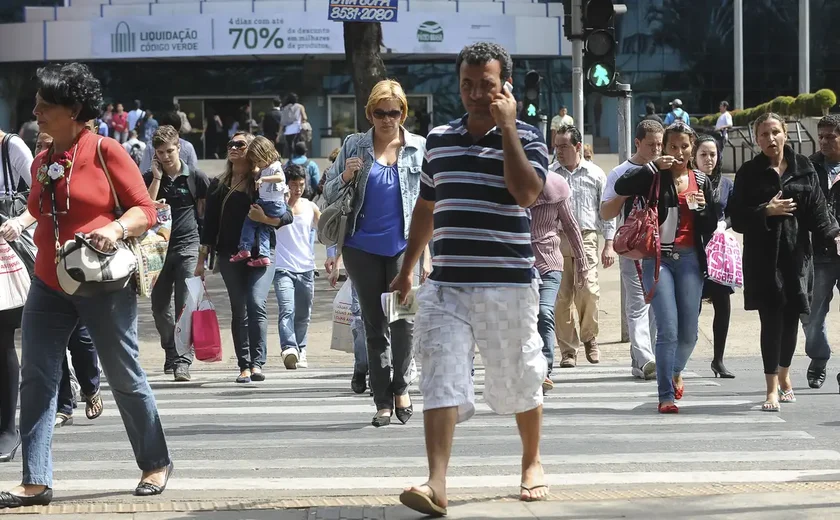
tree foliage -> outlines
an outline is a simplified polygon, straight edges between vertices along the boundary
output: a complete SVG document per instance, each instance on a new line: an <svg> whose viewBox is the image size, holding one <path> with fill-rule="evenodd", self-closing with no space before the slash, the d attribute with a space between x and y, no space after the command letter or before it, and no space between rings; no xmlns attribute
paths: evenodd
<svg viewBox="0 0 840 520"><path fill-rule="evenodd" d="M366 131L370 126L365 114L365 106L372 88L377 82L386 78L386 69L380 53L383 40L381 27L380 23L344 22L344 34L345 54L347 62L351 68L356 103L357 121L358 131Z"/></svg>

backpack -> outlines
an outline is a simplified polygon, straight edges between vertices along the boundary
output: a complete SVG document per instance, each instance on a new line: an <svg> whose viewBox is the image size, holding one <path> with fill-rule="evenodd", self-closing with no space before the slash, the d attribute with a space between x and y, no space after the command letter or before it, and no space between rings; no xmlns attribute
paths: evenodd
<svg viewBox="0 0 840 520"><path fill-rule="evenodd" d="M139 143L135 143L130 149L129 154L134 162L139 166L141 163L144 154L144 150L142 148Z"/></svg>
<svg viewBox="0 0 840 520"><path fill-rule="evenodd" d="M297 123L300 116L300 111L297 104L288 104L281 109L280 118L280 127L285 127Z"/></svg>

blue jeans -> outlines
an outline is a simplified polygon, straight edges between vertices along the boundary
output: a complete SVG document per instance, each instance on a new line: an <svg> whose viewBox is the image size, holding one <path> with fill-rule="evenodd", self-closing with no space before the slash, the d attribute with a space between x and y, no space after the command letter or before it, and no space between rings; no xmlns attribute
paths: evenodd
<svg viewBox="0 0 840 520"><path fill-rule="evenodd" d="M826 320L834 294L834 287L840 288L840 262L835 261L831 263L814 263L814 282L813 297L810 315L802 315L801 319L806 339L805 351L809 358L825 366L831 355L831 349L828 342Z"/></svg>
<svg viewBox="0 0 840 520"><path fill-rule="evenodd" d="M698 336L698 321L704 280L696 250L692 248L676 248L675 252L679 254L679 259L662 256L659 279L651 305L656 318L657 333L655 353L659 402L674 401L673 376L680 374L685 368L687 362L695 347ZM653 286L655 261L647 258L644 262L644 277L646 290Z"/></svg>
<svg viewBox="0 0 840 520"><path fill-rule="evenodd" d="M139 362L137 331L137 296L132 288L93 297L68 296L51 288L36 278L33 282L23 311L22 332L22 369L20 429L23 449L23 484L52 486L52 468L51 445L57 402L57 393L68 342L80 321L86 324L94 343L100 346L98 353L139 467L144 472L166 467L170 462L166 441L153 394Z"/></svg>
<svg viewBox="0 0 840 520"><path fill-rule="evenodd" d="M308 331L314 295L314 271L295 273L285 270L278 269L275 273L273 283L279 309L278 326L282 352L291 348L301 351L306 348Z"/></svg>
<svg viewBox="0 0 840 520"><path fill-rule="evenodd" d="M541 275L542 283L539 287L539 297L538 330L543 342L543 346L542 351L546 359L548 366L548 376L550 376L553 367L555 347L555 318L554 309L562 278L562 271L550 271Z"/></svg>
<svg viewBox="0 0 840 520"><path fill-rule="evenodd" d="M231 309L231 330L236 354L240 370L263 366L266 362L268 322L266 308L267 298L275 271L272 264L266 267L250 267L243 263L230 263L229 255L219 254L218 259L219 271L224 281L229 297Z"/></svg>
<svg viewBox="0 0 840 520"><path fill-rule="evenodd" d="M352 297L351 304L351 311L353 318L351 328L353 337L354 359L354 372L366 374L368 371L368 359L366 341L366 336L358 296L355 287L351 284Z"/></svg>
<svg viewBox="0 0 840 520"><path fill-rule="evenodd" d="M259 246L259 256L264 257L270 257L270 236L275 233L276 229L272 226L254 221L246 217L242 227L239 246L239 251L252 251L256 239ZM286 204L281 201L268 201L260 199L256 201L268 217L277 218L287 212Z"/></svg>
<svg viewBox="0 0 840 520"><path fill-rule="evenodd" d="M79 325L72 333L67 347L72 358L73 367L80 386L82 395L92 397L100 388L100 375L96 349L86 327ZM58 395L57 411L69 415L73 413L74 404L70 376L70 370L66 356L64 356L62 374Z"/></svg>

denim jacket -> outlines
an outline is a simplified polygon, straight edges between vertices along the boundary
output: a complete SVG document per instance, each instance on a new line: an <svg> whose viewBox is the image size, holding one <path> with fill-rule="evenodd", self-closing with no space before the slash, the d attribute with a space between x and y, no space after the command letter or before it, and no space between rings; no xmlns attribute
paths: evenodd
<svg viewBox="0 0 840 520"><path fill-rule="evenodd" d="M358 217L364 201L366 186L374 160L373 129L364 134L352 134L346 138L337 158L327 171L324 192L328 204L335 202L345 184L340 175L344 171L346 158L361 157L364 165L357 175L358 182L354 206L347 225L347 233L349 237L355 233ZM400 148L397 161L404 219L404 237L408 239L412 213L419 194L421 168L424 159L426 138L413 134L401 127L405 145Z"/></svg>

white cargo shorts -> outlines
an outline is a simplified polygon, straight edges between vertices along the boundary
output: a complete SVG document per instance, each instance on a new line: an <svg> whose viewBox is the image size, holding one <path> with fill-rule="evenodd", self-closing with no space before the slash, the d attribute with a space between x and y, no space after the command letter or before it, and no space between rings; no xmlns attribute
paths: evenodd
<svg viewBox="0 0 840 520"><path fill-rule="evenodd" d="M539 295L537 281L528 286L496 287L458 287L439 285L429 279L416 294L418 306L414 327L414 348L421 364L420 388L424 398L424 410L458 406L458 422L467 421L475 412L475 398L472 371L475 345L477 345L485 367L485 382L484 399L492 410L499 414L515 414L538 408L543 402L542 384L547 373L547 363L542 352L542 340L537 329Z"/></svg>

